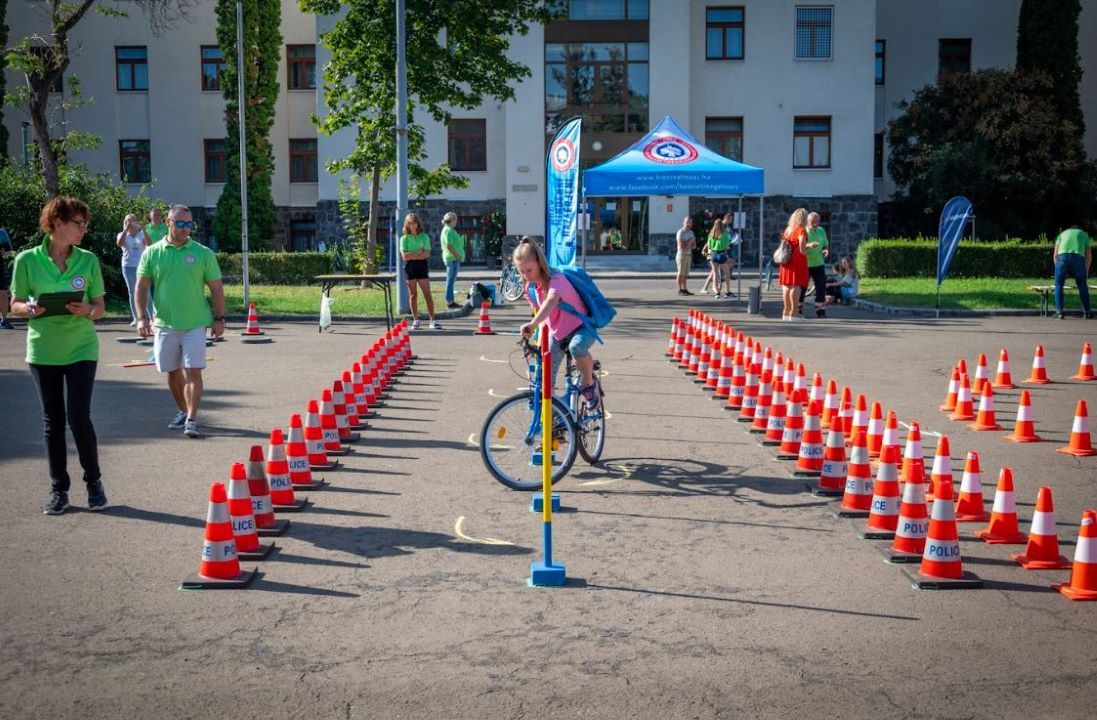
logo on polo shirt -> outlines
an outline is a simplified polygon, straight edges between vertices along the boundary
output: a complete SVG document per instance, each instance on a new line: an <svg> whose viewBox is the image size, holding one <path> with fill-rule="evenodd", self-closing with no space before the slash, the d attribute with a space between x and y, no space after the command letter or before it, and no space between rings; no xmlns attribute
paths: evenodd
<svg viewBox="0 0 1097 720"><path fill-rule="evenodd" d="M73 289L78 291L83 290L86 286L86 278L83 276L75 276L71 279L70 284Z"/></svg>
<svg viewBox="0 0 1097 720"><path fill-rule="evenodd" d="M690 143L680 138L668 135L654 139L643 149L643 155L649 160L665 164L678 164L691 162L699 156L697 149Z"/></svg>
<svg viewBox="0 0 1097 720"><path fill-rule="evenodd" d="M185 256L184 262L189 265L193 265L196 261L196 257L189 254Z"/></svg>

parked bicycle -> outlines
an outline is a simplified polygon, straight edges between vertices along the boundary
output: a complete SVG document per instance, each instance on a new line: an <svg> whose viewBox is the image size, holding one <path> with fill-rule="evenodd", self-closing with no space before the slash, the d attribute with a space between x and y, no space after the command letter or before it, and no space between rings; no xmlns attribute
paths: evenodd
<svg viewBox="0 0 1097 720"><path fill-rule="evenodd" d="M503 268L499 283L499 287L503 297L508 302L515 302L522 296L523 290L523 281L519 273L517 268L509 258L504 258L503 263Z"/></svg>
<svg viewBox="0 0 1097 720"><path fill-rule="evenodd" d="M530 387L502 401L488 414L480 433L480 453L485 466L495 479L508 487L518 490L534 490L542 488L542 406L541 389L542 367L540 351L524 337L519 340ZM552 400L552 480L553 484L571 469L577 453L591 464L598 462L605 445L605 425L604 392L598 378L600 362L594 362L595 382L601 401L596 409L589 408L581 393L582 377L570 353L565 350L565 385L562 397L554 396Z"/></svg>

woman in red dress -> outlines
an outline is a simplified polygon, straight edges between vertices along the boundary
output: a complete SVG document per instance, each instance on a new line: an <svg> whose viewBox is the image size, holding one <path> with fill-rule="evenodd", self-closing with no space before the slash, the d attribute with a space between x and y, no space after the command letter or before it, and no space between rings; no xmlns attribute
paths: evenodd
<svg viewBox="0 0 1097 720"><path fill-rule="evenodd" d="M779 268L779 283L782 287L783 305L782 321L795 321L802 322L803 318L797 311L800 287L806 286L809 273L806 256L803 245L807 240L806 226L807 222L807 209L799 208L791 214L783 236L789 243L792 249L792 254L789 262Z"/></svg>

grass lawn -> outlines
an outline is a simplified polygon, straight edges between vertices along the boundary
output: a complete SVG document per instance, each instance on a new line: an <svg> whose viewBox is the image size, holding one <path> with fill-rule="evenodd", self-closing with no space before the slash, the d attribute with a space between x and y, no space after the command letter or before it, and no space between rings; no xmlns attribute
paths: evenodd
<svg viewBox="0 0 1097 720"><path fill-rule="evenodd" d="M1031 285L1052 285L1054 281L1049 277L1012 279L996 278L946 278L941 287L941 308L978 310L1001 309L1025 309L1038 310L1040 306L1039 296L1026 288ZM895 307L936 307L936 278L866 278L861 278L859 298ZM1077 292L1072 290L1073 282L1066 284L1065 303L1067 310L1081 308Z"/></svg>

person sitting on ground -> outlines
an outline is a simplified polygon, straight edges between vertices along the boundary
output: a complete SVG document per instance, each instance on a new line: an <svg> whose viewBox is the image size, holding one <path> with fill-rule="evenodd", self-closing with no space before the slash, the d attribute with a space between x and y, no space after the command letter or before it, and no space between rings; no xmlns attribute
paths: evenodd
<svg viewBox="0 0 1097 720"><path fill-rule="evenodd" d="M836 281L827 285L827 297L832 302L850 302L859 292L859 275L854 265L848 257L843 257L834 267L834 272L839 276Z"/></svg>

